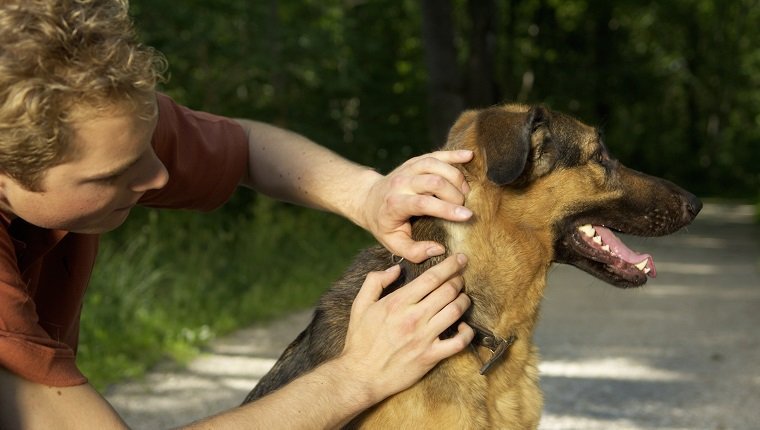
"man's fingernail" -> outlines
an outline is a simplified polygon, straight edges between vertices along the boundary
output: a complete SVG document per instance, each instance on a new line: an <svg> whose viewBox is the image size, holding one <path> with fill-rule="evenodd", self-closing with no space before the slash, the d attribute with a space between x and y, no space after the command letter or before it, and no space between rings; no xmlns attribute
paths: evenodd
<svg viewBox="0 0 760 430"><path fill-rule="evenodd" d="M444 253L445 251L443 247L439 246L435 246L428 248L426 252L428 257L431 257L440 255Z"/></svg>
<svg viewBox="0 0 760 430"><path fill-rule="evenodd" d="M465 207L459 207L455 208L455 213L458 218L465 219L470 217L473 215L472 211Z"/></svg>
<svg viewBox="0 0 760 430"><path fill-rule="evenodd" d="M457 254L457 256L456 257L458 262L462 265L466 264L468 260L467 256L463 254Z"/></svg>
<svg viewBox="0 0 760 430"><path fill-rule="evenodd" d="M472 156L472 151L470 150L459 150L459 155L464 158Z"/></svg>

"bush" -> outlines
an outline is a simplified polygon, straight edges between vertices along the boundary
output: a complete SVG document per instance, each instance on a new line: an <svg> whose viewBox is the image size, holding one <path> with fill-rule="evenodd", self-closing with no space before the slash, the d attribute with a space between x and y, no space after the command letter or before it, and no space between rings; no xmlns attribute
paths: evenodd
<svg viewBox="0 0 760 430"><path fill-rule="evenodd" d="M124 226L102 238L100 254L86 298L82 316L79 365L94 386L101 388L121 379L139 376L159 360L167 357L182 362L194 356L207 341L239 327L313 305L319 296L348 264L353 254L371 240L361 229L334 215L294 207L258 197L248 205L235 205L244 209L236 214L222 211L207 214L137 208Z"/></svg>

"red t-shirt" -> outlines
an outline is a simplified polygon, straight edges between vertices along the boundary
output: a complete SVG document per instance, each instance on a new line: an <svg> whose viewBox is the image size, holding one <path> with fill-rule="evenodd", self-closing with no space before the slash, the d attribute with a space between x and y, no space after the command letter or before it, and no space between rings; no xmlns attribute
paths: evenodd
<svg viewBox="0 0 760 430"><path fill-rule="evenodd" d="M53 386L70 386L82 384L88 381L75 365L80 315L84 294L91 275L97 252L99 236L44 229L31 225L20 219L10 220L3 215L0 219L0 366L28 380ZM247 166L248 154L247 138L243 129L233 120L187 109L178 105L168 97L158 94L159 120L151 144L169 172L170 179L164 188L146 193L140 201L142 205L153 207L202 210L207 211L222 205L231 195L243 176Z"/></svg>

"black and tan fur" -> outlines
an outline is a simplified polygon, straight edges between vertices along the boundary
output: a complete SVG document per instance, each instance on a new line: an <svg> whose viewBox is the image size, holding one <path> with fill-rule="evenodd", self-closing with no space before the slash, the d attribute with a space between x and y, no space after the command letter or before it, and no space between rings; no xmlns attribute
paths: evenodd
<svg viewBox="0 0 760 430"><path fill-rule="evenodd" d="M536 429L542 409L542 396L538 383L538 357L532 339L549 268L555 262L574 265L611 284L623 288L639 286L646 282L646 275L631 265L592 248L585 243L576 227L586 224L602 225L620 232L644 236L668 235L693 221L702 204L692 195L669 182L628 169L608 155L598 130L560 113L541 107L506 105L479 111L466 111L453 126L444 149L471 149L476 153L473 161L460 167L471 188L465 204L476 214L468 223L454 223L428 218L416 219L413 230L417 239L431 239L445 244L449 253L462 252L470 258L464 274L466 292L474 302L465 319L489 329L499 337L516 336L516 341L485 375L478 374L482 364L492 353L483 347L470 348L440 363L416 385L374 407L350 423L348 428L473 429ZM352 302L368 271L384 270L392 264L389 252L379 246L363 251L341 279L323 296L310 323L245 400L250 401L263 396L324 361L336 356L342 349ZM399 287L444 257L417 265L404 263Z"/></svg>

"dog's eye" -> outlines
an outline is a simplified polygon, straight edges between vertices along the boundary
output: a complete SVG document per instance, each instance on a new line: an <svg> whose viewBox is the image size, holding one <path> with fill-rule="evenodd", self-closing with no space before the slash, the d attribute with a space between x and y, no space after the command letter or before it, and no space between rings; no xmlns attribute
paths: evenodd
<svg viewBox="0 0 760 430"><path fill-rule="evenodd" d="M592 161L600 166L608 172L613 168L613 163L606 151L597 151L592 157Z"/></svg>

